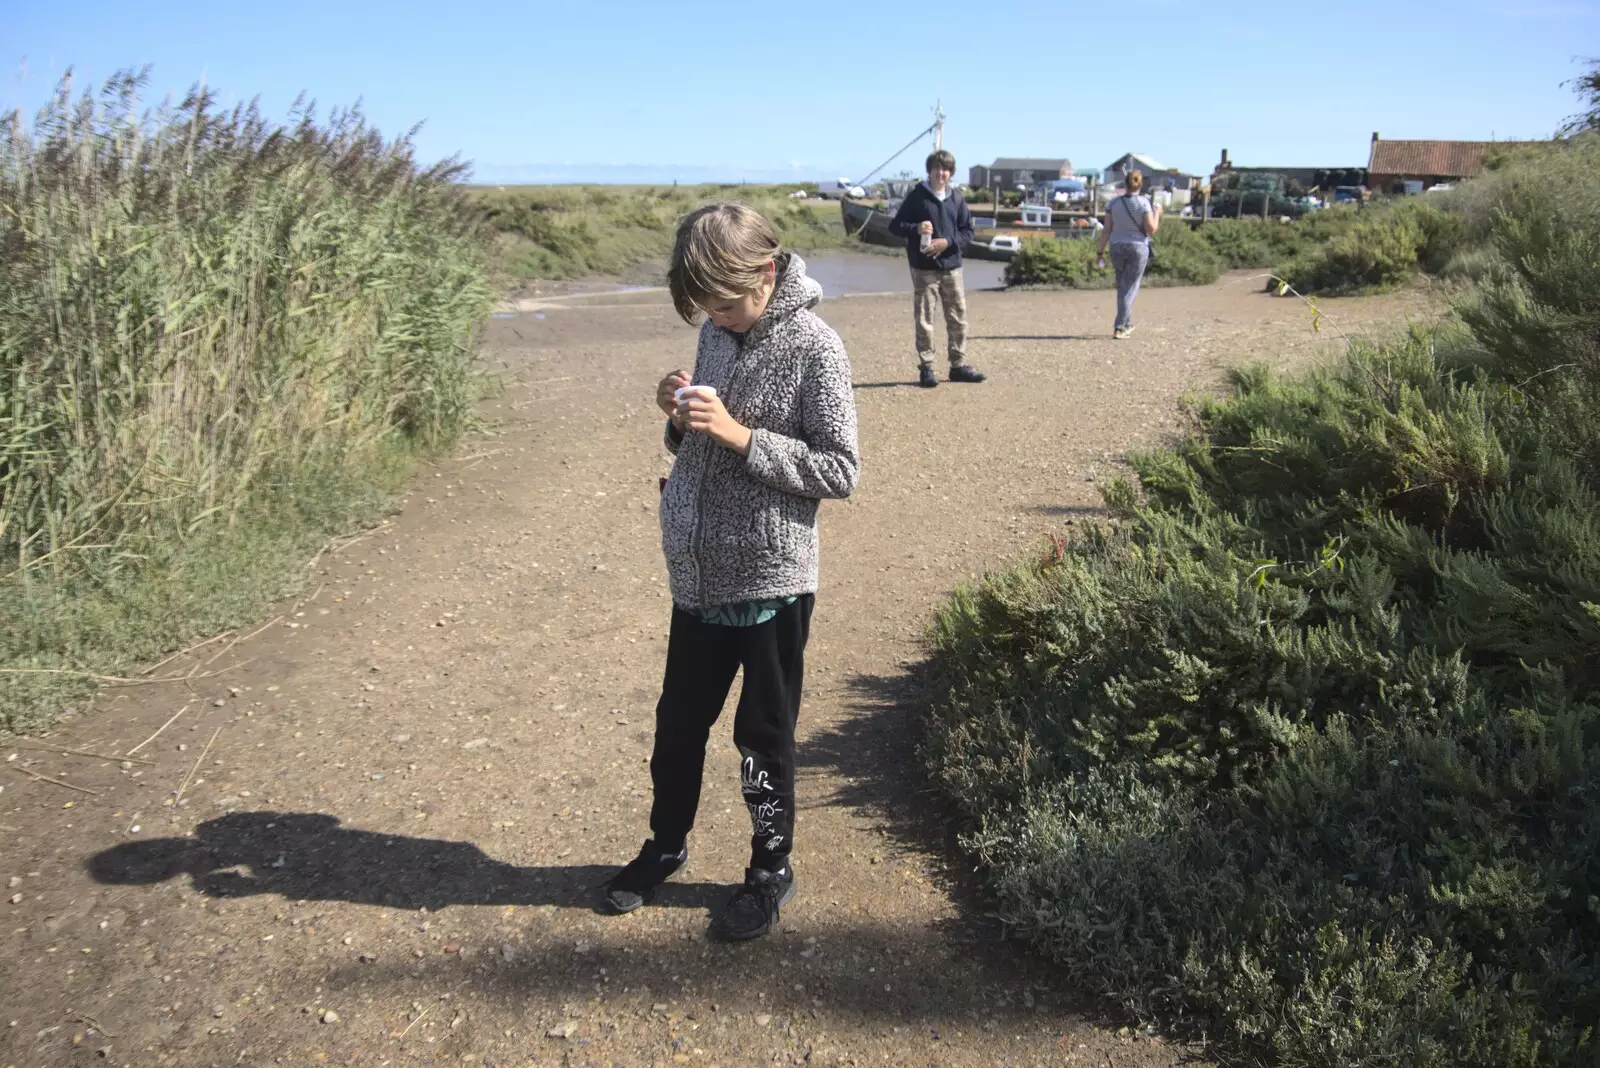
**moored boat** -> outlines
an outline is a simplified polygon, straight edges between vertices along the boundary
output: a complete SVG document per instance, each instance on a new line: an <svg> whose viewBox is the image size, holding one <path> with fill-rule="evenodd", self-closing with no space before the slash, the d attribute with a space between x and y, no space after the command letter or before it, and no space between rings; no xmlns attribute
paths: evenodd
<svg viewBox="0 0 1600 1068"><path fill-rule="evenodd" d="M841 212L846 234L870 244L892 247L904 247L904 240L890 233L889 226L892 214L873 202L855 200L847 197L841 200Z"/></svg>
<svg viewBox="0 0 1600 1068"><path fill-rule="evenodd" d="M1049 205L1027 204L1014 208L983 206L993 226L981 228L964 254L971 259L1010 261L1020 249L1023 235L1031 239L1065 239L1091 236L1097 231L1093 213L1086 210L1061 210ZM905 241L891 232L889 226L903 198L916 180L893 179L882 182L889 196L882 200L843 195L840 201L841 215L846 235L868 244L897 248L904 247ZM935 151L942 145L943 111L935 108L935 122L864 179L848 185L862 188L880 171L924 136L932 133Z"/></svg>

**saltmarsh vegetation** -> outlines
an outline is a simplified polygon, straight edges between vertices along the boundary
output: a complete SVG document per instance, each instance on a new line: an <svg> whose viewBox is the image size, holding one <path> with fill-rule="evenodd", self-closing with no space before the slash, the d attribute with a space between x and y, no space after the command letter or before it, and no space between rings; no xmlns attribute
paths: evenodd
<svg viewBox="0 0 1600 1068"><path fill-rule="evenodd" d="M1146 285L1203 285L1215 281L1225 269L1266 268L1308 253L1355 224L1356 209L1339 208L1309 214L1294 223L1257 219L1213 219L1197 225L1174 214L1167 216L1154 239L1156 253L1147 272ZM1101 288L1113 284L1112 272L1095 268L1095 239L1089 237L1068 240L1030 239L1006 268L1009 285L1043 285L1079 288Z"/></svg>
<svg viewBox="0 0 1600 1068"><path fill-rule="evenodd" d="M1374 292L1392 289L1424 276L1459 284L1486 280L1503 260L1494 237L1501 215L1533 216L1547 198L1560 199L1572 211L1591 210L1600 189L1592 177L1600 168L1600 136L1591 133L1546 146L1512 146L1490 153L1485 174L1453 190L1405 199L1356 214L1348 226L1308 245L1281 261L1272 273L1305 294L1333 295Z"/></svg>
<svg viewBox="0 0 1600 1068"><path fill-rule="evenodd" d="M936 781L967 822L966 842L984 864L1002 917L1056 960L1065 977L1152 1019L1182 1020L1232 1063L1288 1065L1528 1066L1594 1064L1600 1000L1600 281L1600 186L1593 136L1526 160L1435 205L1452 233L1482 234L1494 266L1457 294L1457 317L1433 334L1415 330L1391 344L1353 344L1342 364L1287 378L1254 366L1231 373L1231 397L1194 399L1183 443L1131 457L1138 479L1107 490L1112 519L953 595L932 624L925 759Z"/></svg>
<svg viewBox="0 0 1600 1068"><path fill-rule="evenodd" d="M0 731L35 728L89 692L95 675L115 675L188 639L242 623L303 579L303 565L326 535L375 515L413 457L448 445L468 426L479 387L471 342L492 301L477 214L459 190L457 164L418 165L408 138L386 140L354 111L337 112L321 124L303 107L284 126L267 122L252 105L223 111L199 89L175 107L141 111L142 74L124 73L75 100L66 81L30 124L13 112L0 125Z"/></svg>
<svg viewBox="0 0 1600 1068"><path fill-rule="evenodd" d="M1019 252L1006 266L1006 281L1009 286L1034 285L1092 289L1111 287L1115 280L1108 259L1106 268L1097 267L1097 239L1087 236L1053 239L1047 237L1025 239ZM1225 265L1205 240L1185 224L1169 224L1162 227L1155 240L1157 250L1147 270L1145 285L1201 285L1216 281Z"/></svg>
<svg viewBox="0 0 1600 1068"><path fill-rule="evenodd" d="M591 276L629 276L633 270L640 279L659 279L679 218L700 205L715 200L736 200L762 212L773 224L786 247L802 252L825 248L861 248L860 243L847 238L837 201L790 198L798 188L815 192L815 185L764 185L710 184L687 186L477 186L470 191L494 236L495 259L507 276L564 279Z"/></svg>
<svg viewBox="0 0 1600 1068"><path fill-rule="evenodd" d="M1496 221L1504 210L1554 193L1571 199L1594 195L1588 176L1600 168L1600 140L1590 133L1547 147L1510 146L1490 154L1484 175L1453 190L1357 207L1337 207L1305 214L1295 222L1258 219L1213 219L1197 224L1169 215L1155 239L1157 253L1149 269L1148 284L1207 284L1227 269L1259 269L1269 290L1285 282L1306 296L1341 296L1380 293L1428 278L1459 286L1484 280L1500 260L1493 238ZM1093 241L1029 241L1007 270L1008 283L1094 288L1110 284L1109 273L1094 269Z"/></svg>

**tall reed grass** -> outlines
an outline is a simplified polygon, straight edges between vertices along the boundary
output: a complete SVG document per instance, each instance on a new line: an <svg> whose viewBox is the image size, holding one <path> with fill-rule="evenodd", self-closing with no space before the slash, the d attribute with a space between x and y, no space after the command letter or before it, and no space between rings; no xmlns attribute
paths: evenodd
<svg viewBox="0 0 1600 1068"><path fill-rule="evenodd" d="M16 725L25 706L38 719L38 690L16 664L107 668L118 652L85 650L81 633L59 620L82 609L64 599L126 598L132 576L159 564L168 581L190 544L221 545L248 520L320 512L305 501L312 484L351 488L407 450L445 445L469 424L476 387L472 336L492 300L475 213L456 184L464 168L453 160L421 167L408 136L386 141L356 110L337 111L322 123L298 101L287 125L268 122L254 104L222 110L207 90L192 90L180 104L140 110L146 74L125 72L74 99L69 77L28 127L15 111L0 119L0 618L0 728ZM158 647L176 634L143 636Z"/></svg>

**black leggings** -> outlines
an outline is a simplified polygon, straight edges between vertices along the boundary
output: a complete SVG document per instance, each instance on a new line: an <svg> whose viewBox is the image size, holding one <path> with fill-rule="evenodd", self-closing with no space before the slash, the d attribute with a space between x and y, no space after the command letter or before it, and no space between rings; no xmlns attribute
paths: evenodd
<svg viewBox="0 0 1600 1068"><path fill-rule="evenodd" d="M783 867L793 847L794 823L795 728L801 699L804 653L815 595L806 593L765 623L742 628L708 623L674 605L662 694L657 706L655 739L651 763L654 797L650 821L655 840L671 850L682 845L693 825L700 795L706 744L741 664L745 674L735 716L733 738L741 756L742 793L753 822L751 866L776 871Z"/></svg>

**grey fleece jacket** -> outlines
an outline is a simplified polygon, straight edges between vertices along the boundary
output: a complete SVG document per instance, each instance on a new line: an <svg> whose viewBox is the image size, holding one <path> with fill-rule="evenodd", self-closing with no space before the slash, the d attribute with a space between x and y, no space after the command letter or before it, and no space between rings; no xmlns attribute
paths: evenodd
<svg viewBox="0 0 1600 1068"><path fill-rule="evenodd" d="M662 540L673 599L687 609L812 593L818 589L819 552L816 516L820 498L845 498L856 488L860 465L851 371L842 341L811 309L822 299L821 286L806 276L804 262L791 252L763 316L744 336L707 323L700 332L692 383L714 386L732 417L753 431L747 458L699 433L680 434L669 421L665 441L677 456L660 501Z"/></svg>

